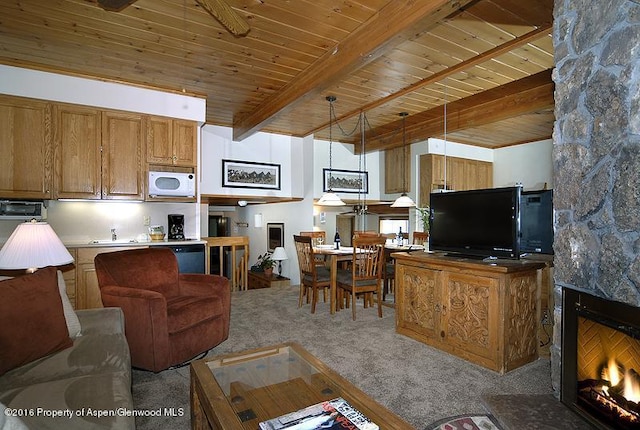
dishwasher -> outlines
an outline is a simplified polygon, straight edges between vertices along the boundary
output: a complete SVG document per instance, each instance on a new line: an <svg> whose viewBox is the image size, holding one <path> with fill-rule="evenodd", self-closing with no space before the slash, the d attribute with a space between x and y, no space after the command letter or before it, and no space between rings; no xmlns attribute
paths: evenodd
<svg viewBox="0 0 640 430"><path fill-rule="evenodd" d="M177 244L173 245L160 245L158 246L171 249L176 256L178 261L179 273L205 273L205 248L204 244L196 244L182 245Z"/></svg>

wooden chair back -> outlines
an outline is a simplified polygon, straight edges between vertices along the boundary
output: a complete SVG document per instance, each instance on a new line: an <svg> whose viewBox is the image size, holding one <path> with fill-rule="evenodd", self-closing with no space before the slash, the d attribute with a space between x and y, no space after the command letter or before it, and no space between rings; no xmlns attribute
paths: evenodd
<svg viewBox="0 0 640 430"><path fill-rule="evenodd" d="M304 275L313 275L315 271L315 260L312 243L312 237L310 236L294 235L294 240L301 276L301 281L304 277Z"/></svg>
<svg viewBox="0 0 640 430"><path fill-rule="evenodd" d="M382 275L383 267L385 263L384 248L385 238L378 235L374 236L364 236L354 237L353 244L354 250L352 258L352 268L354 281L380 279Z"/></svg>
<svg viewBox="0 0 640 430"><path fill-rule="evenodd" d="M322 239L322 243L326 244L326 232L324 231L302 231L298 234L301 236L310 237L313 239L312 244L319 238Z"/></svg>
<svg viewBox="0 0 640 430"><path fill-rule="evenodd" d="M413 232L413 244L418 244L422 245L423 244L428 240L429 234L428 232L420 232L417 231Z"/></svg>

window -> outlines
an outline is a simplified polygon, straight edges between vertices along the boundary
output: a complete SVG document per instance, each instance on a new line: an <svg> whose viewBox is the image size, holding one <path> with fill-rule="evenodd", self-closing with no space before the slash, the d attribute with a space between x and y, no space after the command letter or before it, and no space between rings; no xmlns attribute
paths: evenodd
<svg viewBox="0 0 640 430"><path fill-rule="evenodd" d="M409 220L405 218L390 218L382 219L382 217L379 221L379 230L381 234L398 234L400 227L403 233L408 233L409 229Z"/></svg>

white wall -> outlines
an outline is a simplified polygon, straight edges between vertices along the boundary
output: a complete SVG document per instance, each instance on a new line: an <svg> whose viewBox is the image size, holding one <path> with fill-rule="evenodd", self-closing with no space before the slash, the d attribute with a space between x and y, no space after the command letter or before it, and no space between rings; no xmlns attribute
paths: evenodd
<svg viewBox="0 0 640 430"><path fill-rule="evenodd" d="M367 153L360 164L360 156L354 153L354 145L337 142L333 142L331 146L331 166L333 169L357 171L361 169L368 172L368 193L359 195L361 199L372 200L380 200L380 188L384 189L383 179L380 178L380 172L384 171L379 168L382 152ZM318 199L323 195L323 169L330 168L329 157L330 142L323 140L314 140L313 189L314 197ZM335 192L341 199L358 200L358 193L347 193Z"/></svg>
<svg viewBox="0 0 640 430"><path fill-rule="evenodd" d="M0 65L0 93L10 95L112 109L122 110L196 121L203 123L206 118L206 100L202 98L121 84L57 74L10 66Z"/></svg>
<svg viewBox="0 0 640 430"><path fill-rule="evenodd" d="M494 152L494 178L493 176L494 187L501 187L514 186L517 182L523 185L524 190L538 190L543 189L546 183L548 189L554 188L553 179L553 161L552 157L553 141L550 139L542 141L497 149Z"/></svg>
<svg viewBox="0 0 640 430"><path fill-rule="evenodd" d="M268 133L257 133L240 142L232 141L232 129L228 127L206 125L202 128L201 163L201 174L200 193L204 195L222 195L231 196L238 195L282 197L300 197L302 191L297 184L297 178L302 175L302 154L299 149L303 139L293 137ZM267 163L280 165L281 183L281 190L274 190L243 188L228 188L222 186L222 159Z"/></svg>

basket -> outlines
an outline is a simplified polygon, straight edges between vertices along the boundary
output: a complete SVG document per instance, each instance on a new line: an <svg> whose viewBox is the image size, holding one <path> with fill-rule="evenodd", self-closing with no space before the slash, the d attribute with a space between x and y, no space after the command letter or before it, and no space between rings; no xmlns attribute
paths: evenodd
<svg viewBox="0 0 640 430"><path fill-rule="evenodd" d="M164 239L165 235L164 233L150 233L150 237L152 241L161 241Z"/></svg>

